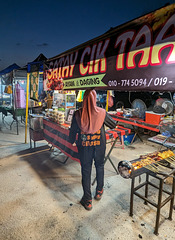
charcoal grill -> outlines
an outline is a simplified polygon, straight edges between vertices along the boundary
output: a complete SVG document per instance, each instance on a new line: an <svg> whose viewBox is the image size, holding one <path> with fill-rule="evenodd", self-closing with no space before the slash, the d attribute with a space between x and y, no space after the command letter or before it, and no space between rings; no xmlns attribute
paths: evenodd
<svg viewBox="0 0 175 240"><path fill-rule="evenodd" d="M133 216L133 206L134 194L142 199L147 206L148 203L157 208L156 221L154 233L156 235L158 235L159 222L160 218L160 210L166 203L170 202L169 215L168 220L172 220L173 205L174 201L175 185L175 156L173 152L168 149L166 152L170 151L172 155L168 157L163 159L164 158L157 157L157 161L155 161L155 156L158 156L158 152L151 155L149 155L150 164L138 164L143 161L143 157L138 159L130 161L123 161L119 162L118 167L118 171L121 176L127 179L132 178L131 185L130 208L130 216ZM149 184L150 185L159 190L158 197L158 202L156 203L148 198L148 188ZM171 192L163 189L164 180L168 177L172 177L173 179L172 189ZM135 178L141 176L142 174L146 174L146 180L142 183L135 186ZM158 186L149 181L151 176L159 180L159 184ZM145 194L143 195L137 192L137 191L143 187L145 187ZM168 194L168 197L162 202L162 194L164 193ZM162 151L159 153L163 153L166 151Z"/></svg>
<svg viewBox="0 0 175 240"><path fill-rule="evenodd" d="M141 158L135 160L129 161L123 160L125 161L120 161L118 165L118 171L123 178L130 178L135 177L147 172L153 172L157 174L169 177L169 170L171 169L175 169L175 156L173 152L169 150L164 150L166 151L162 151L153 153L147 155L141 156ZM165 154L169 154L170 156L166 158L161 158L163 157L158 156L158 154L162 155ZM146 162L143 161L146 159Z"/></svg>

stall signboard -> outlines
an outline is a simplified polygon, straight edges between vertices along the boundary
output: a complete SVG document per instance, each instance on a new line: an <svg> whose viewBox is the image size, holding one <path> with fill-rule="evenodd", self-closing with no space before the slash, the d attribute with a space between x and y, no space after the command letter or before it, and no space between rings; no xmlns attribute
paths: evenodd
<svg viewBox="0 0 175 240"><path fill-rule="evenodd" d="M175 4L171 4L141 17L111 29L104 34L87 42L65 52L47 60L44 69L44 86L45 90L53 90L58 89L71 90L92 88L101 89L106 89L126 91L175 91Z"/></svg>

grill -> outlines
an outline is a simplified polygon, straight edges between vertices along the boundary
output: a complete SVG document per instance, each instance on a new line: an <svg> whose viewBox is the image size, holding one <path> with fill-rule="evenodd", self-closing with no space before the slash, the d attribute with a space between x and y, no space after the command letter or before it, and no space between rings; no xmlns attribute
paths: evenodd
<svg viewBox="0 0 175 240"><path fill-rule="evenodd" d="M130 161L120 161L118 165L118 171L122 177L126 178L130 178L135 177L147 172L153 172L160 175L167 176L171 176L171 169L175 169L175 157L174 153L170 150L165 151L157 152L154 153L142 156L138 159Z"/></svg>
<svg viewBox="0 0 175 240"><path fill-rule="evenodd" d="M156 219L154 234L158 235L159 222L160 218L160 210L166 203L170 202L169 215L168 219L172 221L172 216L174 200L175 186L175 157L174 153L170 150L165 151L157 152L143 156L138 159L130 161L120 161L118 165L118 171L121 176L127 179L132 178L131 185L130 208L130 216L133 216L133 206L134 194L144 200L144 202L147 206L148 203L157 208ZM159 190L158 191L158 202L156 203L149 199L148 196L149 185ZM164 189L163 186L164 182L167 177L173 177L172 191L171 192ZM139 183L136 187L135 185L135 178L141 176L142 174L146 174L146 179L143 183ZM159 180L159 185L154 185L150 180L150 176ZM137 191L143 187L145 187L144 196ZM168 197L162 202L162 194L164 193L168 194Z"/></svg>

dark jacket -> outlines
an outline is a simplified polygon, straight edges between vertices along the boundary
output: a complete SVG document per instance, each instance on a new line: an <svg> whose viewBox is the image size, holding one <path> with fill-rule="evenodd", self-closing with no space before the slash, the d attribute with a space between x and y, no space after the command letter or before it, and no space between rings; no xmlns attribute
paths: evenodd
<svg viewBox="0 0 175 240"><path fill-rule="evenodd" d="M75 116L75 112L72 121L72 122L69 135L69 139L72 144L73 144L75 141L78 148L84 147L99 146L103 147L104 149L106 146L106 141L105 130L104 125L112 129L116 127L117 122L106 112L106 114L104 122L100 130L93 134L86 134L82 132L78 125ZM78 133L78 138L76 138L77 136Z"/></svg>

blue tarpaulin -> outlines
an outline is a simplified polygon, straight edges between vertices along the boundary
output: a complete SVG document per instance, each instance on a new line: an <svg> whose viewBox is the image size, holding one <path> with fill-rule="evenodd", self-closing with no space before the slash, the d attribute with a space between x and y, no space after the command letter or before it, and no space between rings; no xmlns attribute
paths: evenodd
<svg viewBox="0 0 175 240"><path fill-rule="evenodd" d="M29 62L27 66L27 71L30 72L43 72L43 64L45 60L46 62L47 58L41 53L33 62Z"/></svg>
<svg viewBox="0 0 175 240"><path fill-rule="evenodd" d="M9 73L15 69L19 69L21 67L19 66L15 63L11 65L4 69L0 71L0 76L5 74Z"/></svg>

